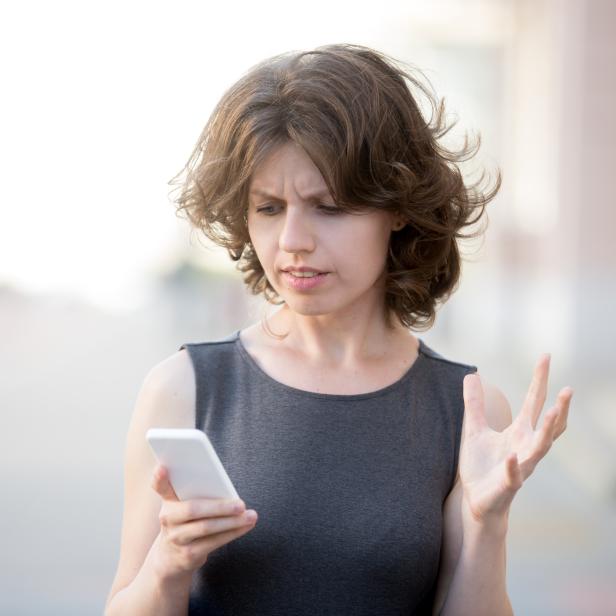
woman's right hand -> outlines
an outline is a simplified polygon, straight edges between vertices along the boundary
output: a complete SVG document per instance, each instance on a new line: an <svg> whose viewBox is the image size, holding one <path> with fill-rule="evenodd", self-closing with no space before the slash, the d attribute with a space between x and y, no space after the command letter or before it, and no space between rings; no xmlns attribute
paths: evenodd
<svg viewBox="0 0 616 616"><path fill-rule="evenodd" d="M250 531L255 525L258 516L255 510L245 510L245 504L240 499L208 498L180 501L169 481L167 468L157 464L153 474L152 487L163 499L159 515L160 525L156 560L158 572L161 578L171 579L177 577L183 577L200 568L206 561L211 552Z"/></svg>

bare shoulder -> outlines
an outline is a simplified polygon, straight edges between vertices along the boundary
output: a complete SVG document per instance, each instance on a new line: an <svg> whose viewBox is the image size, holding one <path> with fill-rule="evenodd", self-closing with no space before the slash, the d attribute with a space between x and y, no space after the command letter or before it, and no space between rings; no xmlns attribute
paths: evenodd
<svg viewBox="0 0 616 616"><path fill-rule="evenodd" d="M453 487L445 501L443 513L443 526L442 555L433 610L433 614L439 614L443 605L457 565L463 539L462 512L462 488L458 473ZM503 392L497 387L480 377L484 396L484 410L489 427L499 432L504 430L512 423L512 416L510 404ZM461 436L464 441L464 429Z"/></svg>
<svg viewBox="0 0 616 616"><path fill-rule="evenodd" d="M494 430L501 431L511 424L512 420L512 414L510 404L504 393L499 388L488 382L481 376L482 387L484 394L484 399L486 418L489 426Z"/></svg>
<svg viewBox="0 0 616 616"><path fill-rule="evenodd" d="M167 427L193 427L195 400L195 376L191 360L187 351L183 349L164 359L152 367L145 377L138 395L138 399L135 408L133 420L142 421L146 423L161 422Z"/></svg>

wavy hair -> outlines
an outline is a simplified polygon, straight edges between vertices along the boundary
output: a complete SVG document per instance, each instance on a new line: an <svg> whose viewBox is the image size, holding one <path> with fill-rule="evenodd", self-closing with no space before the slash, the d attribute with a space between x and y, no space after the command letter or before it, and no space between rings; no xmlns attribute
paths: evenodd
<svg viewBox="0 0 616 616"><path fill-rule="evenodd" d="M395 314L406 328L426 329L433 324L438 304L444 302L458 286L462 261L457 240L479 236L483 229L473 232L469 229L481 218L488 202L496 195L502 182L499 169L493 187L481 188L485 173L473 184L466 185L459 164L472 158L481 146L480 134L472 144L465 134L464 145L458 150L448 149L438 142L455 124L446 123L444 101L438 99L424 74L380 52L360 45L337 44L277 55L254 66L224 93L211 115L185 167L170 182L176 193L173 199L178 213L215 243L226 248L253 294L263 294L270 303L283 303L267 279L249 238L247 224L248 189L252 173L273 148L289 140L301 146L319 169L337 206L350 213L374 208L398 214L407 224L391 234L385 281L385 300L388 325ZM423 96L431 112L430 120L425 119L415 96Z"/></svg>

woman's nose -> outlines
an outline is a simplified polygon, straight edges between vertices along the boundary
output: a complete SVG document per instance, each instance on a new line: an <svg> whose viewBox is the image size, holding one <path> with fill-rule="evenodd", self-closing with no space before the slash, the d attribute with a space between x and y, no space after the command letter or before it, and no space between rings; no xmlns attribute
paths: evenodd
<svg viewBox="0 0 616 616"><path fill-rule="evenodd" d="M292 253L305 251L310 252L314 250L315 244L315 240L312 228L307 216L303 213L301 209L287 206L284 213L284 220L279 237L279 248L284 251Z"/></svg>

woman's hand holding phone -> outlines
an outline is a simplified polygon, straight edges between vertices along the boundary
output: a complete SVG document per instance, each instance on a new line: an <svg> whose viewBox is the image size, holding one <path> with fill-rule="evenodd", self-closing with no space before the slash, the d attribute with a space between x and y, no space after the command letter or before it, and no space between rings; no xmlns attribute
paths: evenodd
<svg viewBox="0 0 616 616"><path fill-rule="evenodd" d="M167 469L159 463L155 468L152 480L152 487L161 497L163 501L159 515L160 525L160 533L155 543L157 551L156 560L159 576L163 579L183 577L203 566L213 551L250 531L255 526L258 515L255 510L245 510L245 503L239 499L215 498L202 498L180 501L170 483Z"/></svg>

